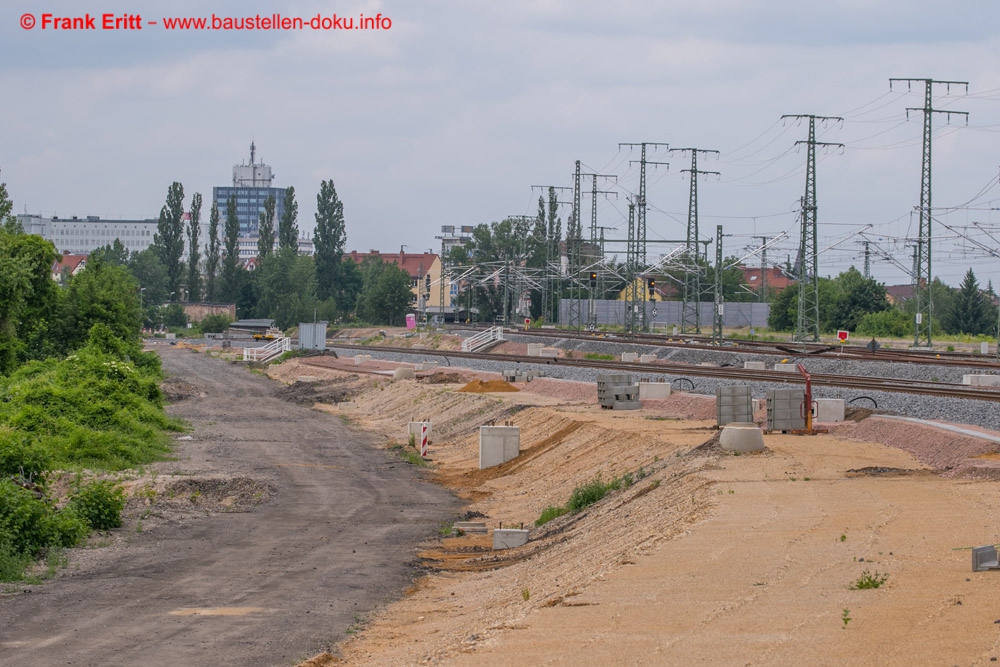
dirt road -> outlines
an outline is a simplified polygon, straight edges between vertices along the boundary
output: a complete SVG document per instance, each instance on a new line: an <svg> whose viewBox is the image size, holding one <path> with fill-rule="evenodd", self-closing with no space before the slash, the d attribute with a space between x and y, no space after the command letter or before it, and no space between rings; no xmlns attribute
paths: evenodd
<svg viewBox="0 0 1000 667"><path fill-rule="evenodd" d="M187 396L170 407L168 412L191 422L193 440L177 442L176 460L155 465L161 475L176 477L247 477L273 484L274 498L250 512L204 513L165 519L140 531L136 524L117 545L94 550L74 550L63 576L42 586L20 587L29 592L0 596L0 663L15 665L288 665L327 648L374 606L397 597L411 580L415 543L433 533L439 522L458 512L459 505L446 491L420 480L415 469L372 447L366 436L351 431L336 418L281 400L274 395L278 384L240 368L185 349L163 349L162 355L167 373L184 379Z"/></svg>

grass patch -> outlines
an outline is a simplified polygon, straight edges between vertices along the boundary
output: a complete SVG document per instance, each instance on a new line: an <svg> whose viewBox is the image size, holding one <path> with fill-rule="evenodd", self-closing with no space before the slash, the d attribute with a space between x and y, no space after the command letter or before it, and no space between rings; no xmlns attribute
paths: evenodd
<svg viewBox="0 0 1000 667"><path fill-rule="evenodd" d="M616 356L612 354L596 353L584 353L584 359L592 360L596 360L611 361L616 360Z"/></svg>
<svg viewBox="0 0 1000 667"><path fill-rule="evenodd" d="M400 444L395 444L390 447L390 451L399 458L408 463L414 465L421 467L429 467L429 462L424 459L418 452Z"/></svg>
<svg viewBox="0 0 1000 667"><path fill-rule="evenodd" d="M877 571L873 574L869 571L865 570L859 578L850 588L852 590L863 590L880 588L888 579L888 575L878 573Z"/></svg>
<svg viewBox="0 0 1000 667"><path fill-rule="evenodd" d="M557 506L548 506L541 514L539 518L534 523L536 527L543 525L552 520L569 512L569 509L563 506L555 507Z"/></svg>

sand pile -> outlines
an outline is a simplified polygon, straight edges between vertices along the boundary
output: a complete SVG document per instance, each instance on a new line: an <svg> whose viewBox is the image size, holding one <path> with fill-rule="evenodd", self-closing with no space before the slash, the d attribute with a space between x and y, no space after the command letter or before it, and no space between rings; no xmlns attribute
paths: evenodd
<svg viewBox="0 0 1000 667"><path fill-rule="evenodd" d="M457 391L461 392L476 393L501 392L518 392L519 390L509 383L502 380L492 380L485 382L477 379L470 382Z"/></svg>

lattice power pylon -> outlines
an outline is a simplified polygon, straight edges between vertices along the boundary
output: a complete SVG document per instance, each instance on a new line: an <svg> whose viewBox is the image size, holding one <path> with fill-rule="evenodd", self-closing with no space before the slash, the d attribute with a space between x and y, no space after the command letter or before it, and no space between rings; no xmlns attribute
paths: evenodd
<svg viewBox="0 0 1000 667"><path fill-rule="evenodd" d="M932 326L933 308L931 287L932 281L932 261L931 244L932 240L931 175L932 113L945 113L950 121L950 115L960 115L968 118L968 112L933 109L932 89L934 84L945 84L950 92L950 85L963 85L968 92L968 81L939 81L930 79L890 78L890 91L894 82L906 82L909 87L915 82L924 84L924 106L920 108L907 108L907 117L910 111L923 111L923 132L921 182L919 212L919 233L917 239L914 278L914 295L916 306L916 312L914 320L914 346L932 346Z"/></svg>
<svg viewBox="0 0 1000 667"><path fill-rule="evenodd" d="M817 217L816 188L816 146L843 148L843 144L817 141L815 137L816 120L842 122L844 118L800 114L798 115L783 115L781 119L808 119L809 123L808 139L795 144L807 144L807 157L805 194L802 200L801 229L798 272L799 292L795 340L800 341L819 341L820 327L819 311Z"/></svg>

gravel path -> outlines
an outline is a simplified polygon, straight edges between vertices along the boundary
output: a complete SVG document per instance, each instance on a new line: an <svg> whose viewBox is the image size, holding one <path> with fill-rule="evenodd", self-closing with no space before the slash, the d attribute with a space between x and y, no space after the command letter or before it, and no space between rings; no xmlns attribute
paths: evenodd
<svg viewBox="0 0 1000 667"><path fill-rule="evenodd" d="M178 441L174 460L156 464L160 477L193 478L211 475L238 480L255 479L276 491L272 500L248 512L213 513L168 520L140 532L126 528L117 546L71 550L69 564L59 579L0 597L0 664L24 666L79 665L288 665L330 647L375 606L400 596L416 572L410 565L418 541L434 534L439 523L458 511L459 503L444 489L420 480L416 470L374 447L372 437L349 429L336 418L279 398L280 385L240 367L183 349L165 347L160 351L167 373L184 381L172 383L178 401L167 410L192 424L191 439Z"/></svg>

